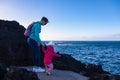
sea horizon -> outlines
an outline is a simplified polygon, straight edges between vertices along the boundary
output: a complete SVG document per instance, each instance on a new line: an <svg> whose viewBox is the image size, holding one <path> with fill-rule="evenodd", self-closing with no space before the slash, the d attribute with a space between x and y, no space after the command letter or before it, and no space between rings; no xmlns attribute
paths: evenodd
<svg viewBox="0 0 120 80"><path fill-rule="evenodd" d="M82 42L87 41L91 41L89 42L96 41L107 41L105 42L109 41L114 42L115 41L119 42L120 40L42 40L45 41L84 41Z"/></svg>

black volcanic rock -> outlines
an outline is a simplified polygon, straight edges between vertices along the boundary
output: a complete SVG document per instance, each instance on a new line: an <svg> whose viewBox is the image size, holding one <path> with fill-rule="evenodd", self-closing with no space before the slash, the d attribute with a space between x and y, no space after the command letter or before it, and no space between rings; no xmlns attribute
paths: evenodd
<svg viewBox="0 0 120 80"><path fill-rule="evenodd" d="M89 80L120 80L120 75L116 75L108 74L97 74L93 76L90 76Z"/></svg>
<svg viewBox="0 0 120 80"><path fill-rule="evenodd" d="M6 70L6 66L4 64L0 63L0 80L2 80L7 72Z"/></svg>
<svg viewBox="0 0 120 80"><path fill-rule="evenodd" d="M111 74L108 72L103 70L102 66L101 65L91 64L87 64L85 68L86 68L85 71L84 75L87 76L92 76L98 74Z"/></svg>
<svg viewBox="0 0 120 80"><path fill-rule="evenodd" d="M5 75L4 80L40 80L35 72L29 71L25 69L19 68L17 68L13 66L12 67L11 66L9 70Z"/></svg>
<svg viewBox="0 0 120 80"><path fill-rule="evenodd" d="M54 57L53 59L53 63L55 67L56 68L64 70L70 70L76 72L80 73L78 72L83 71L85 70L85 67L86 65L82 63L81 62L74 59L71 55L65 54L61 54L61 57Z"/></svg>
<svg viewBox="0 0 120 80"><path fill-rule="evenodd" d="M2 62L6 64L7 66L12 65L29 65L31 64L30 60L31 62L31 50L26 41L26 37L23 34L25 30L25 28L21 25L19 25L19 23L15 21L8 21L0 20L0 62Z"/></svg>

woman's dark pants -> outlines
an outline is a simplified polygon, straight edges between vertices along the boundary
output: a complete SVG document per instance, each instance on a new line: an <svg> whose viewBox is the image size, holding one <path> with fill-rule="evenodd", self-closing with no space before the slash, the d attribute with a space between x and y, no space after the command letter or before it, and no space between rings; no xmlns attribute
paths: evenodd
<svg viewBox="0 0 120 80"><path fill-rule="evenodd" d="M41 52L37 42L34 40L30 38L29 37L27 41L28 43L31 47L33 52L32 57L33 62L33 66L40 66L40 58Z"/></svg>

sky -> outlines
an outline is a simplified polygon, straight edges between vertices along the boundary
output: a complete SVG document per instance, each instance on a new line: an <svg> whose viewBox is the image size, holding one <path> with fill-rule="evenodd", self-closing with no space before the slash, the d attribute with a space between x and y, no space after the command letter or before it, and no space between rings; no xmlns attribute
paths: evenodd
<svg viewBox="0 0 120 80"><path fill-rule="evenodd" d="M42 40L65 40L84 41L104 40L107 41L120 41L120 0L0 0L0 19L4 20L8 20L10 21L14 20L18 22L26 28L31 23L35 21L40 21L40 19L44 16L48 18L49 19L49 23L45 26L42 26L42 30L40 34L41 41Z"/></svg>

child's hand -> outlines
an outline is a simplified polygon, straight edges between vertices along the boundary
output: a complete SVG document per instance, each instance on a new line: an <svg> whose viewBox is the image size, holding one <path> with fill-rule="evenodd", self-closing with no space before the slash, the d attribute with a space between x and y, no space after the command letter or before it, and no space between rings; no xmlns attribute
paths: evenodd
<svg viewBox="0 0 120 80"><path fill-rule="evenodd" d="M55 53L60 55L59 57L61 57L61 55L59 52Z"/></svg>

